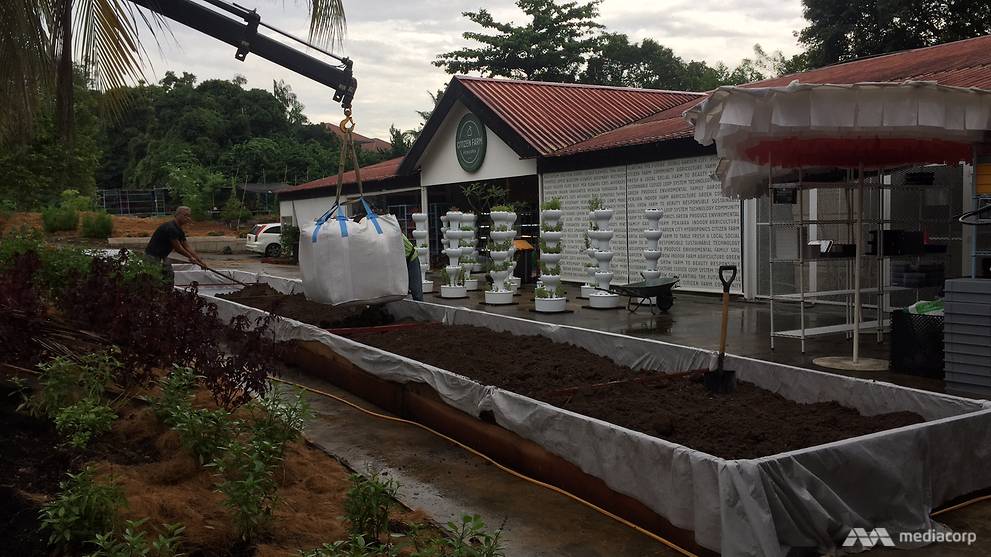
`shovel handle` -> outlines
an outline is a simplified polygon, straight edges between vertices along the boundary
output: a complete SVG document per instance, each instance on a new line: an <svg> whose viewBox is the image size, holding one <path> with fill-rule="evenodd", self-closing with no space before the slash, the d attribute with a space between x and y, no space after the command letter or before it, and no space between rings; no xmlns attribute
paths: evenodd
<svg viewBox="0 0 991 557"><path fill-rule="evenodd" d="M724 265L719 267L719 278L722 285L724 293L728 293L732 284L736 278L737 272L737 267L734 265ZM727 280L725 277L725 272L732 272Z"/></svg>

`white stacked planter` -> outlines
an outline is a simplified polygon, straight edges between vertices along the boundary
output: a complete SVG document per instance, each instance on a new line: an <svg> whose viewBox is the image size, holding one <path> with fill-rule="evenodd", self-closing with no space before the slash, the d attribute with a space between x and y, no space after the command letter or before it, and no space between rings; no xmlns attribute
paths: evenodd
<svg viewBox="0 0 991 557"><path fill-rule="evenodd" d="M428 215L425 213L415 213L412 215L415 225L415 229L413 232L413 236L416 242L416 248L421 269L422 288L424 293L429 293L433 291L433 282L428 280L426 274L429 269L429 244L428 237L429 233L428 224Z"/></svg>
<svg viewBox="0 0 991 557"><path fill-rule="evenodd" d="M493 282L491 290L485 292L485 300L486 304L498 305L511 303L515 289L509 279L513 264L510 258L516 233L513 226L517 217L515 212L493 211L490 215L493 222L489 235L489 254L493 264L493 269L490 273Z"/></svg>
<svg viewBox="0 0 991 557"><path fill-rule="evenodd" d="M590 218L596 225L588 232L590 239L598 243L594 255L598 265L594 275L598 288L589 294L589 306L598 309L607 309L619 307L619 295L606 292L614 275L610 269L610 265L614 255L609 245L614 233L609 227L609 222L614 214L612 209L598 209L590 212Z"/></svg>
<svg viewBox="0 0 991 557"><path fill-rule="evenodd" d="M546 250L541 250L540 259L542 266L540 280L542 287L549 292L550 296L545 298L535 297L535 311L548 313L561 312L566 309L567 298L559 294L561 278L559 272L551 274L554 270L558 270L562 254L559 249L564 232L551 230L541 230L541 238L548 249L559 253L550 253ZM542 227L551 228L557 228L563 212L559 209L542 210L541 219Z"/></svg>
<svg viewBox="0 0 991 557"><path fill-rule="evenodd" d="M659 241L662 235L659 222L663 216L663 211L659 209L648 209L644 211L648 223L647 227L644 231L644 236L647 242L647 248L643 251L646 262L646 268L643 272L643 276L645 280L657 279L660 275L657 264L661 254L659 246Z"/></svg>
<svg viewBox="0 0 991 557"><path fill-rule="evenodd" d="M468 296L463 281L459 279L462 267L459 263L463 252L461 241L473 235L471 231L462 231L460 227L463 214L458 211L450 211L442 219L447 221L447 227L443 228L444 232L444 241L447 247L443 250L449 261L445 270L448 276L447 284L440 285L440 293L442 298L464 298Z"/></svg>
<svg viewBox="0 0 991 557"><path fill-rule="evenodd" d="M461 245L462 251L460 263L465 277L464 284L466 291L474 291L478 290L478 279L470 276L475 267L477 260L477 242L475 224L478 217L472 213L463 213L461 221L461 226L462 232L468 232L469 236L462 238Z"/></svg>
<svg viewBox="0 0 991 557"><path fill-rule="evenodd" d="M590 230L586 230L586 235L588 247L585 250L585 254L589 257L590 261L585 264L584 268L586 275L585 283L580 288L580 293L579 298L586 299L594 292L597 284L595 277L595 273L597 272L598 264L595 258L594 254L598 246L598 242L587 235ZM589 216L589 229L593 228L591 218L592 213L590 211Z"/></svg>

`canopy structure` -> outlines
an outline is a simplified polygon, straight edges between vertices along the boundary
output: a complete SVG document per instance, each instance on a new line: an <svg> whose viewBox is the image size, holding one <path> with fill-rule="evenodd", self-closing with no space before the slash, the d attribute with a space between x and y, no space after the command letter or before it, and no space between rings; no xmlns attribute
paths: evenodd
<svg viewBox="0 0 991 557"><path fill-rule="evenodd" d="M715 143L721 161L717 171L726 197L746 199L760 197L766 190L768 174L796 168L829 167L872 169L908 165L943 163L952 164L971 159L972 145L983 141L991 127L991 90L942 86L936 82L908 82L899 83L809 84L794 82L785 87L752 88L732 86L720 87L706 100L685 112L684 116L695 126L695 140L704 145Z"/></svg>
<svg viewBox="0 0 991 557"><path fill-rule="evenodd" d="M933 82L909 81L900 83L808 84L793 82L785 87L752 88L732 86L720 87L711 96L683 114L695 127L695 140L704 145L715 143L720 161L716 171L726 197L745 199L760 197L769 187L768 181L776 175L813 168L859 169L860 185L855 201L855 233L853 359L824 359L816 363L848 369L879 369L885 362L859 359L859 335L861 311L861 261L863 238L863 170L938 163L953 164L973 158L973 145L984 142L991 127L991 90L943 86Z"/></svg>

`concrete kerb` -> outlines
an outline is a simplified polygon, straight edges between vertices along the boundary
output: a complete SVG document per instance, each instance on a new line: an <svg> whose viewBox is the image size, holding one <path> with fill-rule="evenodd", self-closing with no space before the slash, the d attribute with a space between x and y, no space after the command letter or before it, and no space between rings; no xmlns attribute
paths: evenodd
<svg viewBox="0 0 991 557"><path fill-rule="evenodd" d="M946 501L991 485L991 473L981 465L991 454L991 407L988 403L728 355L727 366L735 368L740 378L802 403L834 399L869 415L899 410L920 412L929 422L758 459L729 461L587 417L567 412L516 394L478 384L450 372L377 350L291 320L283 320L277 335L324 344L362 370L391 381L427 383L447 403L474 417L488 410L500 426L545 448L607 484L612 490L637 499L675 527L694 531L698 545L726 554L783 555L788 547L835 548L851 527L884 527L897 531L919 531L933 526L928 512ZM629 366L670 372L706 366L711 356L708 351L657 341L425 303L402 301L388 306L396 316L455 324L474 324L521 334L537 334L578 345ZM266 282L284 293L298 289L299 281L235 272L238 280ZM221 314L262 314L257 310L217 298ZM211 278L194 270L176 274L200 279L201 294L212 297ZM968 458L961 447L976 447Z"/></svg>

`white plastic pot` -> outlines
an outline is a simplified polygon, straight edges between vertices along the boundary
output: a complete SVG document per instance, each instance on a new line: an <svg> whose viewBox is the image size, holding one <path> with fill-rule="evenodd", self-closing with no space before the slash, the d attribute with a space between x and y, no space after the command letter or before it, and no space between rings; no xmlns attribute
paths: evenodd
<svg viewBox="0 0 991 557"><path fill-rule="evenodd" d="M502 291L487 291L484 293L485 297L485 303L493 305L503 305L512 303L513 299L513 292L510 290L504 290Z"/></svg>
<svg viewBox="0 0 991 557"><path fill-rule="evenodd" d="M566 308L567 298L561 297L556 298L536 298L534 302L536 311L544 313L553 313L565 311Z"/></svg>

